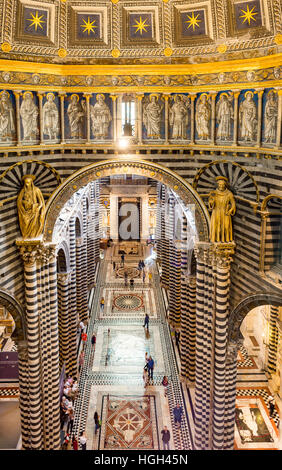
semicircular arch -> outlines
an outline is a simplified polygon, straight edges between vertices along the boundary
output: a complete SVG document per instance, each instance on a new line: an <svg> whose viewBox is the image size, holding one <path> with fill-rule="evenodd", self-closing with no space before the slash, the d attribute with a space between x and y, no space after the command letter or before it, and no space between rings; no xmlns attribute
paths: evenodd
<svg viewBox="0 0 282 470"><path fill-rule="evenodd" d="M0 304L5 307L12 317L15 323L15 329L12 334L13 339L18 341L26 339L26 330L24 316L24 310L22 306L17 299L13 296L6 290L0 288Z"/></svg>
<svg viewBox="0 0 282 470"><path fill-rule="evenodd" d="M156 179L171 188L181 198L185 205L194 204L196 209L195 215L199 241L209 241L209 236L210 216L202 200L195 189L191 185L175 172L156 163L143 160L137 160L133 158L128 159L110 160L91 164L78 170L66 179L52 194L46 206L46 213L44 229L44 240L47 242L52 240L54 226L61 210L65 204L72 196L77 191L91 182L110 175L127 174L134 174Z"/></svg>
<svg viewBox="0 0 282 470"><path fill-rule="evenodd" d="M269 293L255 294L247 297L240 302L231 313L229 319L229 332L228 336L230 341L238 342L240 338L240 328L243 321L247 314L253 309L257 307L265 305L282 306L282 294L269 292Z"/></svg>

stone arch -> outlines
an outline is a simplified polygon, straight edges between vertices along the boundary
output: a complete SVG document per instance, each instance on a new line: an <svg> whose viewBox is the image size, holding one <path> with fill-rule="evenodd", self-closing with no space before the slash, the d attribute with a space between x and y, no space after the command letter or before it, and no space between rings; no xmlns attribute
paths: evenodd
<svg viewBox="0 0 282 470"><path fill-rule="evenodd" d="M196 224L198 232L199 241L208 241L209 237L209 231L210 219L208 211L196 190L180 176L171 170L153 162L127 157L128 159L110 160L92 164L78 170L69 177L54 191L49 200L46 207L46 216L43 236L46 242L52 241L54 226L58 216L65 203L71 198L73 194L90 182L114 174L135 174L156 179L171 188L181 198L185 205L191 204L195 204L196 208Z"/></svg>
<svg viewBox="0 0 282 470"><path fill-rule="evenodd" d="M68 272L70 268L69 249L68 244L64 241L58 246L57 251L57 271L60 273L64 272Z"/></svg>
<svg viewBox="0 0 282 470"><path fill-rule="evenodd" d="M240 329L242 323L247 314L253 309L259 306L268 305L278 306L278 307L282 306L282 294L275 292L271 293L255 294L247 297L240 302L230 314L229 325L229 341L235 342L239 342L241 336Z"/></svg>
<svg viewBox="0 0 282 470"><path fill-rule="evenodd" d="M0 288L0 303L6 308L13 318L15 322L15 329L12 334L12 338L16 341L22 341L26 340L26 328L24 316L24 310L22 306L17 299L8 292Z"/></svg>

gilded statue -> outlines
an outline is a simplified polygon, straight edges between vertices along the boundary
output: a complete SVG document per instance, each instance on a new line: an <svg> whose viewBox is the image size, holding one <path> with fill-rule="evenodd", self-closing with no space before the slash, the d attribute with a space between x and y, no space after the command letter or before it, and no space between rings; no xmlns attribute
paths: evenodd
<svg viewBox="0 0 282 470"><path fill-rule="evenodd" d="M233 239L231 216L235 215L236 209L235 199L232 193L227 187L228 179L222 176L218 176L216 179L218 186L216 190L210 192L208 201L209 209L212 210L211 220L210 239L211 242L231 242Z"/></svg>
<svg viewBox="0 0 282 470"><path fill-rule="evenodd" d="M35 238L42 234L45 215L45 205L44 198L40 189L34 185L35 175L26 175L22 177L23 186L19 194L17 201L18 215L20 228L23 238Z"/></svg>

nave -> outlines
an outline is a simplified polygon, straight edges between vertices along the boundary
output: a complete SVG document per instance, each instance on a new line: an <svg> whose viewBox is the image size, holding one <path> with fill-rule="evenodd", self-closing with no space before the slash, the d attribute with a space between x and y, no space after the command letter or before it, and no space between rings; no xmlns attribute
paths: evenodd
<svg viewBox="0 0 282 470"><path fill-rule="evenodd" d="M141 246L140 258L133 256L125 256L125 263L123 268L115 245L106 251L105 259L101 261L96 281L95 294L90 296L89 303L91 314L87 330L88 339L85 349L85 358L79 379L80 394L75 403L75 416L73 432L78 436L84 429L87 437L87 449L162 449L161 431L165 425L171 431L170 449L193 449L193 415L191 391L183 387L179 380L179 353L169 327L166 316L166 301L160 285L158 269L153 259L153 247ZM153 383L144 387L143 374L146 351L155 361ZM174 425L173 410L178 402L184 411L180 431ZM134 289L124 285L124 268L129 272L129 278L134 278ZM95 436L94 415L95 410L103 423ZM145 262L145 283L141 273L138 269L138 262L141 257ZM168 377L169 384L166 398L162 381L164 376ZM149 331L143 327L146 311L149 315ZM93 332L96 337L95 353L91 342ZM101 297L105 297L105 308L101 310L100 303ZM114 272L113 261L118 265ZM149 273L153 274L150 282Z"/></svg>

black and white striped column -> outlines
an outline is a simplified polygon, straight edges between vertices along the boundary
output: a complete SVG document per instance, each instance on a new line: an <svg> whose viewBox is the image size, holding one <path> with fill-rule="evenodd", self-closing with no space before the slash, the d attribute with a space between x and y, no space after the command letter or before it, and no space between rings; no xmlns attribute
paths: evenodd
<svg viewBox="0 0 282 470"><path fill-rule="evenodd" d="M277 321L279 318L279 307L274 306L270 306L270 312L269 335L269 339L268 362L268 370L270 374L272 374L276 372L277 359L277 349L279 333L278 332Z"/></svg>

